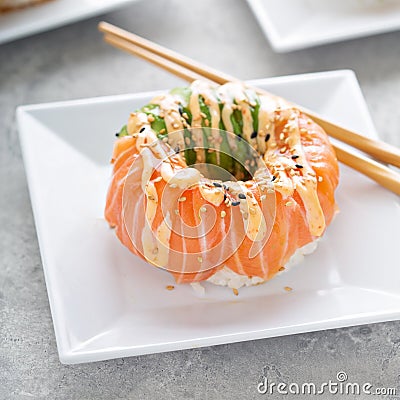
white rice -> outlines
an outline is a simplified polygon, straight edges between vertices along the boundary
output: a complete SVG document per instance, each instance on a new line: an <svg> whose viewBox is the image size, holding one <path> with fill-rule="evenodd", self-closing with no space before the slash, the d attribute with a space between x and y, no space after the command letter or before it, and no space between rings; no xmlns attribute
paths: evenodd
<svg viewBox="0 0 400 400"><path fill-rule="evenodd" d="M251 286L260 284L265 282L265 280L259 277L250 277L238 274L225 266L205 281L220 286L226 286L232 289L238 289L244 286ZM305 255L309 255L315 251L318 245L318 240L316 240L298 249L297 249L285 266L284 272L303 261ZM199 282L191 283L191 285L198 295L205 295L205 288Z"/></svg>

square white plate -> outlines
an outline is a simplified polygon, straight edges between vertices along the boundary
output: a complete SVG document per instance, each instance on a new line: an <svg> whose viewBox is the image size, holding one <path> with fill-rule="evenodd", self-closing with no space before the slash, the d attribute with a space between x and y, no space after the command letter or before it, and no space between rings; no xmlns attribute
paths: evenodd
<svg viewBox="0 0 400 400"><path fill-rule="evenodd" d="M0 14L0 44L37 33L49 30L60 26L107 12L127 4L137 1L138 0L51 0L51 1L25 8Z"/></svg>
<svg viewBox="0 0 400 400"><path fill-rule="evenodd" d="M170 292L165 287L174 282L168 273L153 267L140 260L121 245L102 217L111 170L109 163L116 131L125 123L130 112L148 102L156 93L143 93L19 107L17 113L20 136L60 358L62 363L75 363L233 342L400 318L400 273L398 262L398 223L400 219L400 208L398 198L366 178L346 168L341 168L342 175L337 197L341 212L331 226L315 252L294 268L263 285L241 289L237 297L227 288L207 286L205 297L199 297L190 286L180 285ZM370 136L376 135L356 78L350 70L258 80L252 83L277 93ZM293 287L292 293L285 292L284 286Z"/></svg>
<svg viewBox="0 0 400 400"><path fill-rule="evenodd" d="M400 2L396 0L270 0L247 0L265 34L269 40L274 50L278 52L285 52L340 41L392 31L400 29Z"/></svg>

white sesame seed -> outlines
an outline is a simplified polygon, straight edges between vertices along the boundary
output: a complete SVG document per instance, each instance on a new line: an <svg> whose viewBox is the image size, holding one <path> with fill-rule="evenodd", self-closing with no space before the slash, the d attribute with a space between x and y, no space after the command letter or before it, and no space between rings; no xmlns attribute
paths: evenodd
<svg viewBox="0 0 400 400"><path fill-rule="evenodd" d="M201 206L200 211L204 213L205 212L208 210L204 207L202 207Z"/></svg>
<svg viewBox="0 0 400 400"><path fill-rule="evenodd" d="M171 188L176 188L177 186L177 184L173 183L168 186Z"/></svg>
<svg viewBox="0 0 400 400"><path fill-rule="evenodd" d="M197 259L198 259L199 263L202 263L203 261L202 257L199 256Z"/></svg>
<svg viewBox="0 0 400 400"><path fill-rule="evenodd" d="M174 211L177 216L179 214L179 210L177 209L174 210Z"/></svg>
<svg viewBox="0 0 400 400"><path fill-rule="evenodd" d="M154 182L157 183L155 182L160 182L162 179L162 177L160 176L156 178L152 181Z"/></svg>
<svg viewBox="0 0 400 400"><path fill-rule="evenodd" d="M322 182L323 181L323 177L321 176L318 177L318 182Z"/></svg>
<svg viewBox="0 0 400 400"><path fill-rule="evenodd" d="M221 215L220 213L222 219L223 218L226 216L226 212L225 211L221 211Z"/></svg>
<svg viewBox="0 0 400 400"><path fill-rule="evenodd" d="M186 197L182 196L184 197L179 198L178 201L181 202L182 202L186 201Z"/></svg>
<svg viewBox="0 0 400 400"><path fill-rule="evenodd" d="M266 199L266 195L261 195L260 200L262 201Z"/></svg>
<svg viewBox="0 0 400 400"><path fill-rule="evenodd" d="M285 207L286 205L288 207L293 205L293 202L291 201L289 201L285 203Z"/></svg>

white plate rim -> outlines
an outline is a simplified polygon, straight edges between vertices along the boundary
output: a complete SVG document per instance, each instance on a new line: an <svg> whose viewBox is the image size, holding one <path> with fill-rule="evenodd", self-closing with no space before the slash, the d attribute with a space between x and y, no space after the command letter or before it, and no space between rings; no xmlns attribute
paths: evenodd
<svg viewBox="0 0 400 400"><path fill-rule="evenodd" d="M85 12L79 13L79 10L72 10L67 15L57 14L53 15L51 20L45 18L31 22L28 27L21 24L11 28L7 27L3 29L0 25L0 44L6 43L43 32L86 19L105 13L112 11L124 6L139 1L137 0L114 0L104 4L95 4L89 9L85 10ZM6 13L18 13L24 15L20 13L30 13L31 7L27 7ZM33 7L47 6L45 2L44 4L33 5ZM0 14L2 18L8 14Z"/></svg>
<svg viewBox="0 0 400 400"><path fill-rule="evenodd" d="M273 20L261 2L263 0L246 0L249 6L258 22L261 29L269 41L271 46L275 52L280 53L290 52L313 47L370 36L392 32L400 29L400 19L391 23L377 21L375 26L371 26L364 28L354 26L350 29L338 34L332 35L328 33L319 32L319 35L305 40L284 40L276 31Z"/></svg>

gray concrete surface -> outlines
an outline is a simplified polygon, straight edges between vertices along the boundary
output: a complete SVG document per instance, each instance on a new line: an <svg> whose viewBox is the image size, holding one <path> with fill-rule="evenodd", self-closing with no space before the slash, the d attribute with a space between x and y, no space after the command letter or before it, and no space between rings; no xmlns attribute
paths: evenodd
<svg viewBox="0 0 400 400"><path fill-rule="evenodd" d="M100 18L92 19L0 47L0 399L111 399L118 398L141 399L244 399L259 398L256 388L264 366L275 366L273 373L288 381L323 381L334 377L339 370L345 370L353 381L370 382L377 386L396 386L400 396L400 322L394 322L290 336L208 348L137 357L73 366L64 366L59 363L34 224L14 118L15 106L22 104L124 93L171 87L180 82L175 78L141 61L103 44L95 26ZM103 18L242 78L252 78L344 68L350 68L356 71L376 125L383 139L400 146L400 32L281 55L272 52L246 3L240 0L201 0L192 2L181 0L147 0L104 16Z"/></svg>

